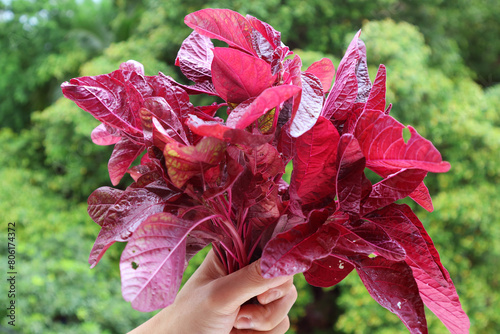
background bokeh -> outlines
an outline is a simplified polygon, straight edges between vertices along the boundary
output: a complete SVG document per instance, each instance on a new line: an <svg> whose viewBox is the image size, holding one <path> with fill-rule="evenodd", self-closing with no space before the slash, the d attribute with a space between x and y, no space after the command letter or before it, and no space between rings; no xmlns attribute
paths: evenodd
<svg viewBox="0 0 500 334"><path fill-rule="evenodd" d="M464 308L471 318L471 333L491 334L500 333L500 156L500 8L496 0L456 1L430 0L415 1L409 0L230 0L150 0L138 1L116 0L0 0L0 217L5 240L8 222L16 221L17 264L16 328L9 326L4 315L0 320L1 333L124 333L152 316L135 311L121 298L118 262L123 245L114 244L96 269L89 270L87 258L99 228L86 214L86 198L96 188L110 183L106 169L111 147L99 147L90 142L90 132L98 124L93 118L62 97L59 85L72 77L112 72L123 61L134 59L144 64L149 76L161 71L183 81L173 62L180 44L191 30L182 23L186 14L205 7L229 8L258 17L282 32L284 42L302 56L305 66L327 55L337 65L349 41L360 27L367 49L371 78L381 62L388 68L388 101L394 104L392 114L401 122L412 125L435 144L452 166L451 172L443 175L429 175L426 181L434 198L435 212L429 213L415 208L434 241L455 283ZM299 298L292 312L292 333L401 333L406 331L399 319L372 300L354 272L338 286L328 289L311 288L297 275ZM437 317L428 313L430 333L448 333ZM7 241L0 242L2 273L7 272ZM7 284L0 284L0 305L8 305ZM197 256L186 272L191 273L203 257Z"/></svg>

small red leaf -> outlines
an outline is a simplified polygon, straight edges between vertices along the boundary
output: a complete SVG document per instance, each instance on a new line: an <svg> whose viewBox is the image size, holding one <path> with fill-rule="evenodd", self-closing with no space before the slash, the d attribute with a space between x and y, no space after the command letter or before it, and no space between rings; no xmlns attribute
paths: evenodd
<svg viewBox="0 0 500 334"><path fill-rule="evenodd" d="M122 137L118 143L116 143L114 149L110 158L108 162L108 169L111 181L113 185L117 185L125 174L127 170L131 164L145 149L144 144L139 144L133 141L127 137Z"/></svg>
<svg viewBox="0 0 500 334"><path fill-rule="evenodd" d="M235 49L225 48L214 48L214 58L212 64L212 81L217 92L221 98L230 103L238 104L250 98L257 96L272 85L276 79L276 75L272 75L270 66L266 61Z"/></svg>
<svg viewBox="0 0 500 334"><path fill-rule="evenodd" d="M382 63L379 67L378 71L366 103L365 108L367 110L378 110L385 113L386 97L386 68Z"/></svg>
<svg viewBox="0 0 500 334"><path fill-rule="evenodd" d="M92 131L91 136L92 141L96 144L105 146L115 144L122 138L118 130L109 126L105 126L107 125L102 123Z"/></svg>
<svg viewBox="0 0 500 334"><path fill-rule="evenodd" d="M279 107L282 103L301 91L300 87L289 85L279 86L269 88L264 91L256 98L248 103L244 103L235 108L228 117L226 124L232 128L243 129L250 125L271 109Z"/></svg>
<svg viewBox="0 0 500 334"><path fill-rule="evenodd" d="M324 258L315 260L309 270L304 273L304 277L309 284L319 287L330 287L335 285L342 281L347 275L351 273L354 268L353 265L344 259L331 255Z"/></svg>
<svg viewBox="0 0 500 334"><path fill-rule="evenodd" d="M411 198L418 204L423 207L423 208L429 212L432 212L434 208L433 207L432 200L428 189L424 183L425 182L421 182L419 185L409 196Z"/></svg>

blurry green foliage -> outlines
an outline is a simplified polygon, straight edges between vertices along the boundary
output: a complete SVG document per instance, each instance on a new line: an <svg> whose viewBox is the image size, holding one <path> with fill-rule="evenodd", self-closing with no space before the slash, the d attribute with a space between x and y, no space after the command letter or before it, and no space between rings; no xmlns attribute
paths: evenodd
<svg viewBox="0 0 500 334"><path fill-rule="evenodd" d="M86 198L96 188L110 184L106 166L112 148L96 146L90 140L90 132L98 123L69 101L60 98L59 83L76 75L97 75L115 70L121 62L134 58L145 65L146 74L152 75L160 71L182 80L179 70L173 64L180 43L192 31L182 23L186 14L205 7L225 7L258 17L282 32L284 41L302 57L304 68L325 56L331 58L336 66L352 36L362 26L362 38L367 46L370 75L374 78L378 65L384 62L388 72L388 102L395 103L391 113L402 123L414 126L420 134L432 141L452 165L450 173L428 176L426 182L434 198L435 212L418 211L456 285L464 307L472 321L472 333L497 333L500 326L499 276L494 273L500 259L499 238L500 209L497 201L500 175L500 84L484 89L474 81L487 85L498 81L498 37L500 26L492 21L500 10L491 0L445 2L441 0L410 1L322 0L212 1L182 0L133 2L124 0L58 0L49 2L1 1L0 8L0 105L1 177L0 209L5 221L16 221L18 225L19 295L20 328L27 333L123 333L146 320L152 314L140 314L121 298L118 262L123 244L113 245L96 269L88 270L87 257L99 229L86 214ZM372 300L354 272L342 283L332 289L319 289L308 286L302 276L296 276L299 298L291 312L292 326L290 333L397 333L406 331L398 318ZM446 333L444 327L436 317L429 315L430 333ZM186 272L187 278L202 261L204 252L193 259ZM195 99L194 104L206 104L212 101ZM0 304L6 304L5 294L0 294ZM2 331L6 324L5 317L0 324ZM291 164L285 178L290 176Z"/></svg>

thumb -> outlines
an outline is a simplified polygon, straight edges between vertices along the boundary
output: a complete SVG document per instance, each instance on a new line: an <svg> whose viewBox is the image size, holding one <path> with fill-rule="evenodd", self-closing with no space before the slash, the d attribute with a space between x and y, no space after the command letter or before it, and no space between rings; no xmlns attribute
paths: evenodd
<svg viewBox="0 0 500 334"><path fill-rule="evenodd" d="M291 278L288 276L284 276L268 279L261 276L260 259L243 268L226 276L220 278L214 281L215 288L222 300L228 301L226 305L231 308L235 308L238 307L250 299L263 293L268 290L281 285Z"/></svg>

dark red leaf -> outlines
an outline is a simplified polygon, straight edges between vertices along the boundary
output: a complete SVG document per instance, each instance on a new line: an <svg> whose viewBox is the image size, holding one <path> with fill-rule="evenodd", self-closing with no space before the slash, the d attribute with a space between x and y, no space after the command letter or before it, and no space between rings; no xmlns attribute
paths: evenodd
<svg viewBox="0 0 500 334"><path fill-rule="evenodd" d="M91 194L88 200L89 208L89 213L101 227L101 228L90 254L89 261L91 268L97 264L108 248L115 242L127 241L138 226L150 216L158 212L162 212L165 205L165 199L143 188L131 188L121 194L114 204L111 203L118 193L110 192L109 188L99 188Z"/></svg>
<svg viewBox="0 0 500 334"><path fill-rule="evenodd" d="M337 171L336 166L337 149L339 138L339 134L331 122L323 117L319 117L317 123L307 132L295 140L296 154L293 160L293 164L294 168L292 173L290 187L290 194L299 198L303 206L314 203L319 203L325 200L330 201L335 197L336 191L335 187Z"/></svg>
<svg viewBox="0 0 500 334"><path fill-rule="evenodd" d="M327 58L323 58L320 60L315 62L309 66L305 72L313 74L320 80L323 88L323 92L326 94L330 89L333 79L335 75L335 68L332 61Z"/></svg>
<svg viewBox="0 0 500 334"><path fill-rule="evenodd" d="M424 305L420 297L418 287L413 275L411 268L404 262L395 262L387 260L380 256L373 258L360 258L355 261L357 271L360 277L371 296L382 306L397 315L407 327L411 333L428 334Z"/></svg>
<svg viewBox="0 0 500 334"><path fill-rule="evenodd" d="M369 94L368 99L366 102L365 109L368 110L378 110L385 113L386 97L386 70L385 66L381 64L379 67L377 74L372 87Z"/></svg>
<svg viewBox="0 0 500 334"><path fill-rule="evenodd" d="M178 65L185 76L192 81L199 83L211 80L211 65L213 57L213 44L209 38L199 34L194 30L183 42L176 58L176 65Z"/></svg>
<svg viewBox="0 0 500 334"><path fill-rule="evenodd" d="M445 172L449 170L450 166L448 162L443 161L439 152L432 144L431 142L421 137L413 127L407 126L412 136L406 144L403 138L403 125L390 116L375 110L365 110L360 117L357 123L355 131L355 135L359 142L367 161L367 167L384 177L404 168L411 169L419 169L431 172Z"/></svg>
<svg viewBox="0 0 500 334"><path fill-rule="evenodd" d="M359 144L354 136L350 134L345 134L340 137L337 156L338 168L337 180L336 181L337 197L339 204L339 209L350 214L360 214L360 205L363 195L363 188L366 183L366 178L364 174L365 164L365 159L361 151Z"/></svg>
<svg viewBox="0 0 500 334"><path fill-rule="evenodd" d="M125 174L127 170L131 164L145 149L144 144L139 144L125 136L120 139L120 141L114 145L114 149L110 158L108 162L108 169L111 181L113 185L117 185Z"/></svg>
<svg viewBox="0 0 500 334"><path fill-rule="evenodd" d="M324 211L312 211L310 216L307 222L296 226L283 233L279 234L274 238L268 242L263 251L261 263L261 268L263 277L268 278L280 276L291 275L309 270L314 260L327 256L335 245L340 234L333 224L324 224L328 214Z"/></svg>
<svg viewBox="0 0 500 334"><path fill-rule="evenodd" d="M315 260L308 271L304 272L304 277L309 284L319 287L330 287L335 285L342 281L347 275L351 273L354 268L353 265L344 259L331 255Z"/></svg>
<svg viewBox="0 0 500 334"><path fill-rule="evenodd" d="M372 211L390 204L397 200L402 199L411 194L421 183L427 174L427 172L419 169L404 169L391 175L374 185L373 184L372 190L369 196L362 204L361 215L364 215Z"/></svg>
<svg viewBox="0 0 500 334"><path fill-rule="evenodd" d="M428 211L431 212L433 211L433 206L431 197L428 189L424 183L423 181L409 196L411 198L418 204Z"/></svg>
<svg viewBox="0 0 500 334"><path fill-rule="evenodd" d="M272 75L270 66L266 61L235 49L225 48L214 48L214 58L212 64L212 81L217 92L221 98L230 103L238 104L250 98L256 97L275 82L277 75Z"/></svg>
<svg viewBox="0 0 500 334"><path fill-rule="evenodd" d="M234 11L227 9L216 9L208 8L197 11L186 16L184 20L185 24L192 28L200 34L205 36L223 41L227 43L231 46L235 47L255 55L252 45L252 27L248 21L240 14Z"/></svg>

